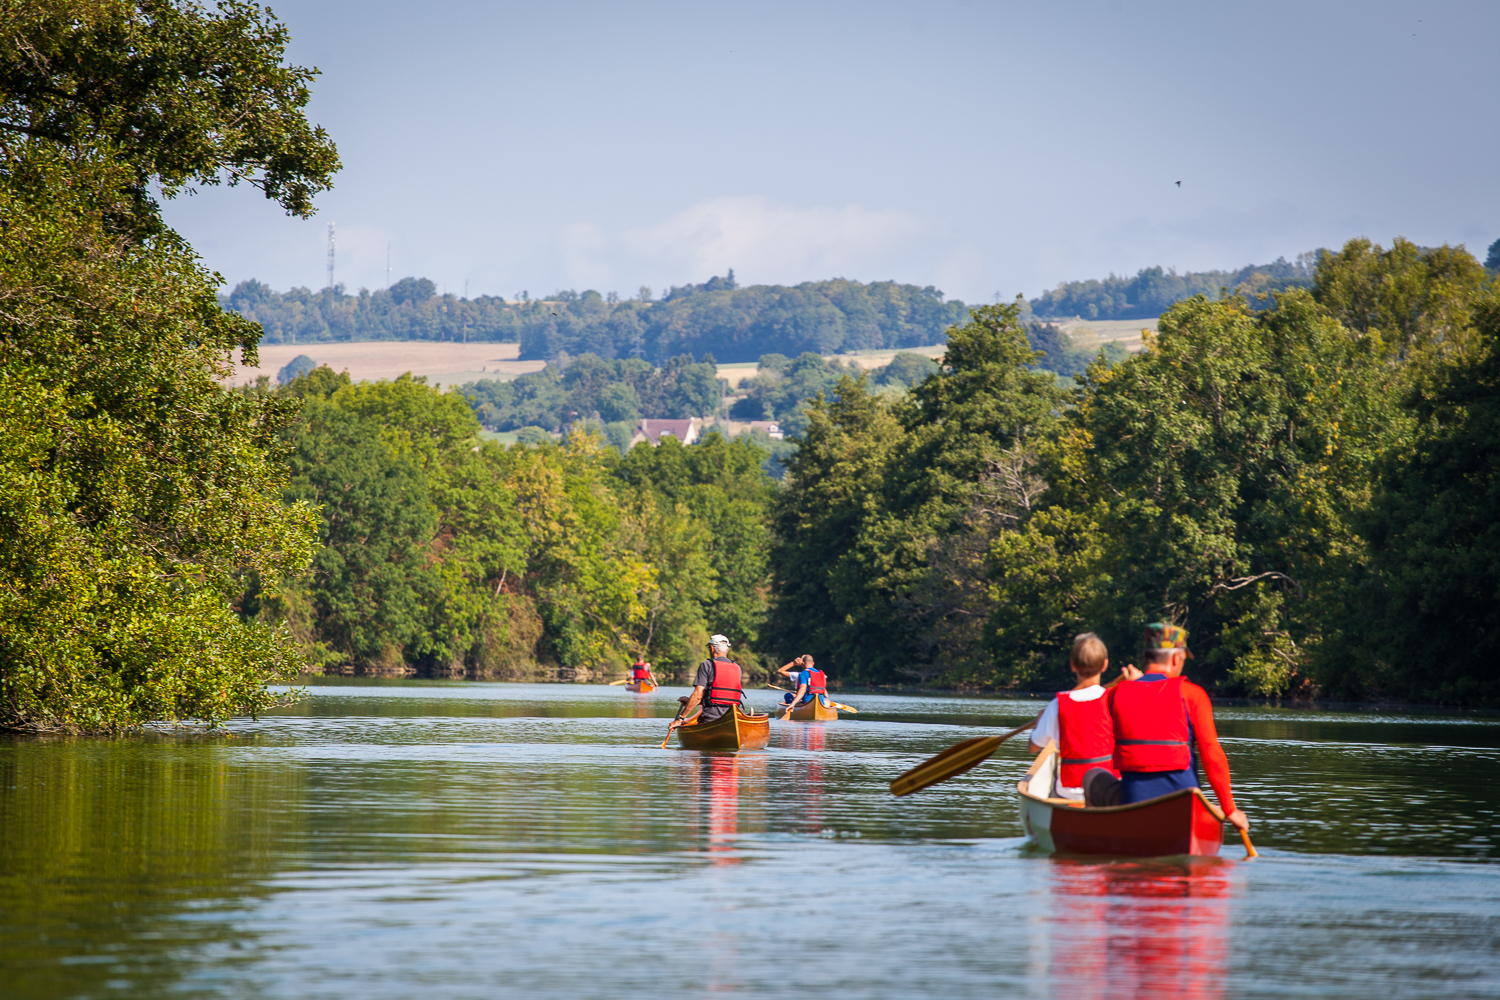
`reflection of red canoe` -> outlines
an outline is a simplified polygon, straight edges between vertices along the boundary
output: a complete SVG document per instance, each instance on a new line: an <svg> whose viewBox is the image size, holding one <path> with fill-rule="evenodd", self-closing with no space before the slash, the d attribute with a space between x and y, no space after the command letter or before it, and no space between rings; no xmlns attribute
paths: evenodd
<svg viewBox="0 0 1500 1000"><path fill-rule="evenodd" d="M735 705L731 710L713 721L689 723L676 729L680 745L683 749L761 749L767 746L769 739L769 715L746 715Z"/></svg>
<svg viewBox="0 0 1500 1000"><path fill-rule="evenodd" d="M1195 787L1149 800L1124 806L1089 808L1067 799L1049 797L1057 769L1055 745L1049 743L1017 787L1022 820L1027 837L1045 850L1079 854L1149 857L1176 855L1217 855L1222 845L1224 814Z"/></svg>
<svg viewBox="0 0 1500 1000"><path fill-rule="evenodd" d="M646 679L639 682L632 682L625 685L625 690L636 693L650 693L656 691L656 684Z"/></svg>

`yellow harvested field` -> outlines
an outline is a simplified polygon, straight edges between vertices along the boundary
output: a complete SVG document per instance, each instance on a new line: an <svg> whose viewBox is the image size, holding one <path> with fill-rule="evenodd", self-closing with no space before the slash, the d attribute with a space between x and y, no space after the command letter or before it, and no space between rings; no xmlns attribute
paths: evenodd
<svg viewBox="0 0 1500 1000"><path fill-rule="evenodd" d="M299 355L305 355L318 364L327 365L336 371L347 371L354 381L390 380L406 373L426 377L434 384L445 385L488 379L510 380L519 375L541 370L545 363L541 361L518 361L519 345L515 343L470 343L380 341L376 342L332 342L262 345L259 351L260 367L237 366L232 381L236 385L253 384L258 376L265 375L274 380L279 370Z"/></svg>
<svg viewBox="0 0 1500 1000"><path fill-rule="evenodd" d="M1118 341L1125 349L1133 352L1140 351L1144 346L1141 336L1142 328L1155 332L1157 328L1157 318L1131 320L1089 320L1075 319L1057 323L1058 327L1071 336L1079 347L1093 351L1112 341Z"/></svg>
<svg viewBox="0 0 1500 1000"><path fill-rule="evenodd" d="M913 353L939 360L946 351L946 345L931 345L919 347L862 351L836 355L825 355L846 363L852 362L867 370L888 366L897 353ZM743 382L753 377L757 371L757 364L753 362L743 363L721 364L717 366L719 377L728 381L732 389L736 388Z"/></svg>

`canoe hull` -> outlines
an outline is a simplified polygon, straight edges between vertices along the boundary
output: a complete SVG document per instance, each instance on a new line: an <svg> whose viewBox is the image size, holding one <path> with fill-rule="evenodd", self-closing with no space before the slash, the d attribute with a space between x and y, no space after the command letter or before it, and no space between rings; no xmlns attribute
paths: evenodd
<svg viewBox="0 0 1500 1000"><path fill-rule="evenodd" d="M634 693L650 693L656 691L656 685L649 681L642 681L638 683L633 682L625 684L625 690Z"/></svg>
<svg viewBox="0 0 1500 1000"><path fill-rule="evenodd" d="M823 700L819 698L814 699L793 709L790 715L790 719L796 721L830 721L837 720L839 716L838 710L829 705L824 704Z"/></svg>
<svg viewBox="0 0 1500 1000"><path fill-rule="evenodd" d="M1027 837L1044 850L1073 854L1148 857L1180 855L1216 856L1223 843L1223 822L1220 814L1196 787L1128 806L1101 808L1081 808L1019 792L1022 821Z"/></svg>
<svg viewBox="0 0 1500 1000"><path fill-rule="evenodd" d="M707 723L698 723L679 727L676 731L681 748L700 750L727 750L760 749L766 747L769 741L770 717L766 715L746 715L736 706L720 718Z"/></svg>
<svg viewBox="0 0 1500 1000"><path fill-rule="evenodd" d="M1223 844L1224 815L1195 787L1142 802L1112 807L1088 807L1050 796L1058 767L1055 744L1050 741L1017 788L1022 823L1027 838L1044 850L1072 854L1147 857L1182 855L1216 856Z"/></svg>

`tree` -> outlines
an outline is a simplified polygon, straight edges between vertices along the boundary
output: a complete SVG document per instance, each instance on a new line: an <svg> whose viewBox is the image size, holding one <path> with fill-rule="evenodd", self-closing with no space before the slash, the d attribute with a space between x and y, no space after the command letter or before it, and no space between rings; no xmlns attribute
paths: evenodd
<svg viewBox="0 0 1500 1000"><path fill-rule="evenodd" d="M281 65L286 31L257 7L229 2L216 15L181 3L41 2L0 12L0 375L0 624L0 726L110 730L154 719L221 719L274 703L265 682L289 679L303 663L285 626L242 619L229 604L252 578L268 597L310 560L316 516L308 506L283 502L287 481L281 432L295 419L295 399L224 389L235 348L253 364L259 329L220 309L213 291L219 280L199 267L190 249L159 221L150 187L170 197L190 184L249 181L294 214L304 215L338 163L332 144L302 118L310 72Z"/></svg>
<svg viewBox="0 0 1500 1000"><path fill-rule="evenodd" d="M181 0L42 0L8 7L0 17L0 129L11 136L3 154L12 162L39 148L84 161L106 158L123 170L132 224L143 232L160 228L151 186L169 198L193 184L251 183L294 216L311 216L313 196L328 188L340 161L324 130L310 125L303 115L316 71L283 64L288 32L269 12L251 2L224 0L213 13Z"/></svg>

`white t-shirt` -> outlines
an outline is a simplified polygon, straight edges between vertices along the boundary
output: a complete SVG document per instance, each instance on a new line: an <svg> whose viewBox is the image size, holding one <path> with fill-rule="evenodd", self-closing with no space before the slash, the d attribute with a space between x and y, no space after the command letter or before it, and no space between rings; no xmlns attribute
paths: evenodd
<svg viewBox="0 0 1500 1000"><path fill-rule="evenodd" d="M1057 700L1054 698L1046 707L1029 738L1033 744L1044 747L1048 740L1056 740L1061 750ZM1064 692L1065 696L1078 703L1087 703L1103 697L1108 689L1098 684L1086 688ZM1060 784L1061 771L1059 767L1059 782L1053 790L1055 796L1081 801L1085 798L1081 787L1064 786Z"/></svg>

